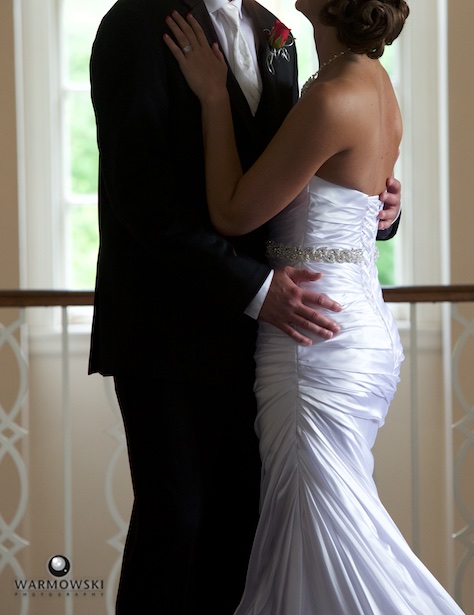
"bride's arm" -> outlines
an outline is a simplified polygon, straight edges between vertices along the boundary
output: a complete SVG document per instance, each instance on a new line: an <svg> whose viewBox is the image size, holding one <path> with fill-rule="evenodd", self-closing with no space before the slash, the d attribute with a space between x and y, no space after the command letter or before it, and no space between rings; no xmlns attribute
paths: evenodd
<svg viewBox="0 0 474 615"><path fill-rule="evenodd" d="M206 180L208 203L211 219L217 230L226 235L239 235L249 232L266 222L290 203L301 191L315 173L328 158L342 149L342 137L346 142L348 133L339 115L337 123L338 129L330 128L338 108L333 95L330 99L331 105L325 104L323 94L312 93L298 103L298 110L293 109L269 146L251 169L243 175L236 146L230 104L226 87L227 69L224 59L216 44L211 48L198 22L190 15L185 19L175 12L166 20L178 44L165 35L165 41L175 57L188 83L201 102L206 169ZM314 113L314 104L318 104L318 114Z"/></svg>

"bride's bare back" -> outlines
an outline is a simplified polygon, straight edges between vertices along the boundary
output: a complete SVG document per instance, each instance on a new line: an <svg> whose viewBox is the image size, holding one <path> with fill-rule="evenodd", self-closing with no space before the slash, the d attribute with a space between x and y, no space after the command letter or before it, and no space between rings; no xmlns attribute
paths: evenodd
<svg viewBox="0 0 474 615"><path fill-rule="evenodd" d="M402 119L397 99L389 77L385 70L377 60L372 60L366 56L355 56L349 58L338 67L334 67L334 73L329 72L321 74L320 78L309 90L306 96L311 97L315 104L314 113L319 106L329 106L324 115L335 140L340 143L341 150L329 158L317 171L317 175L334 183L356 189L370 195L380 194L393 170L398 154L402 133Z"/></svg>

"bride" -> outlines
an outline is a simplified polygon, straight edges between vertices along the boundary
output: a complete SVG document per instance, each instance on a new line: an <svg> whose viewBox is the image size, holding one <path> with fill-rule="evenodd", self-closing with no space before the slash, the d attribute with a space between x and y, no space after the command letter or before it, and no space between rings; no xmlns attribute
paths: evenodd
<svg viewBox="0 0 474 615"><path fill-rule="evenodd" d="M271 220L267 256L273 264L305 267L324 274L316 287L344 306L337 316L340 332L328 340L313 336L311 345L303 343L308 334L303 331L300 345L270 324L260 323L256 354L257 368L255 388L259 407L256 425L262 461L261 513L248 568L245 591L235 615L445 615L463 612L414 554L379 500L373 477L372 448L396 389L403 353L396 325L382 298L376 267L377 216L382 205L379 196L395 165L402 136L402 120L393 87L378 58L399 35L410 12L405 0L297 0L296 6L313 24L320 71L308 80L301 97L260 159L243 175L235 145L229 99L226 88L227 65L216 44L211 49L196 19L173 14L166 20L174 38L165 34L165 40L202 106L208 202L212 223L224 235L242 235Z"/></svg>

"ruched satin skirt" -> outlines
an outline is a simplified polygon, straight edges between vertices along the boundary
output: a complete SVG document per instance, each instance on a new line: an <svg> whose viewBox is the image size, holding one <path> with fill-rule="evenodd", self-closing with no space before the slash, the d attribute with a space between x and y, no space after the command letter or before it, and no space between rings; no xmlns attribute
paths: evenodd
<svg viewBox="0 0 474 615"><path fill-rule="evenodd" d="M261 515L249 564L245 592L235 615L445 615L463 613L449 595L414 554L380 501L373 478L374 463L371 449L396 389L403 354L395 323L383 301L376 280L371 292L355 292L360 284L350 284L351 267L357 275L357 265L318 264L318 271L323 271L327 294L344 306L343 312L333 316L341 325L341 332L331 340L316 339L311 347L301 347L271 325L261 324L256 356L257 366L256 391L259 409L256 425L262 461ZM345 268L342 276L336 274L335 268ZM341 278L348 282L341 290Z"/></svg>

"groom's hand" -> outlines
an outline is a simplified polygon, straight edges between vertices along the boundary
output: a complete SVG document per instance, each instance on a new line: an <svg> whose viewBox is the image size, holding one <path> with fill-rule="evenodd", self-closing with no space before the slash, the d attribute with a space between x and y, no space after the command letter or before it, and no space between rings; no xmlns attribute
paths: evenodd
<svg viewBox="0 0 474 615"><path fill-rule="evenodd" d="M386 189L380 196L380 198L384 204L383 208L379 213L378 217L379 221L378 228L379 231L387 231L399 217L401 208L401 185L400 181L392 177L387 180ZM385 237L378 237L379 239Z"/></svg>
<svg viewBox="0 0 474 615"><path fill-rule="evenodd" d="M309 291L300 287L299 283L303 282L316 281L321 278L321 274L287 266L281 269L276 269L266 298L259 314L259 319L275 326L301 345L312 345L312 340L301 333L301 329L326 339L332 338L340 329L339 325L328 317L320 313L317 308L324 308L336 312L342 311L342 306L325 295Z"/></svg>

